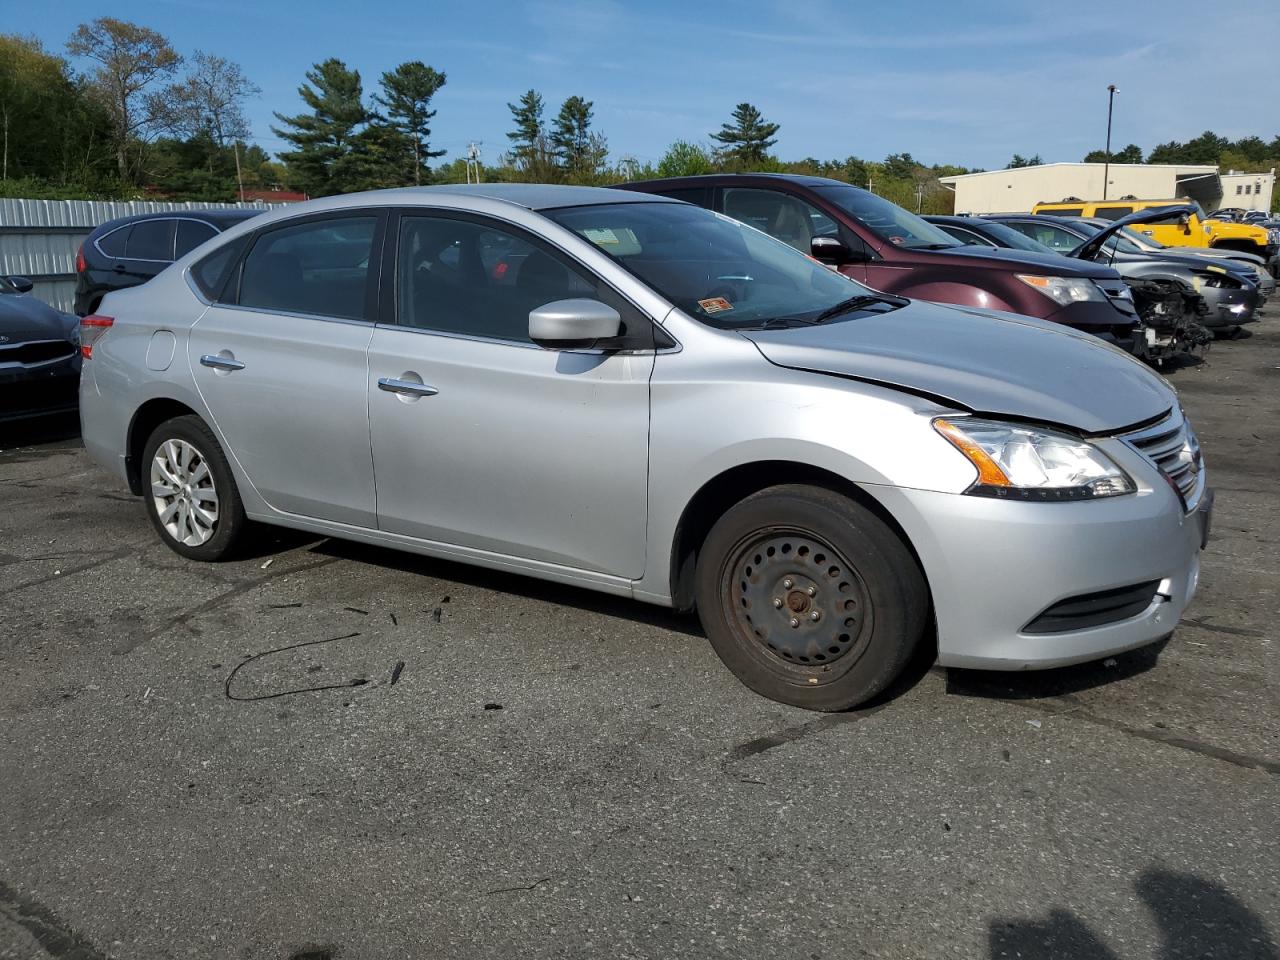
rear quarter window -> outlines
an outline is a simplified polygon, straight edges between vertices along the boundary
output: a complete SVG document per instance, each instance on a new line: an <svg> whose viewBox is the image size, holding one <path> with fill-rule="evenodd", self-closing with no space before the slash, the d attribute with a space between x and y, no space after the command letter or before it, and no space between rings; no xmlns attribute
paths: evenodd
<svg viewBox="0 0 1280 960"><path fill-rule="evenodd" d="M190 269L191 279L208 301L215 302L219 301L228 278L248 241L250 235L243 235L222 245L196 262Z"/></svg>
<svg viewBox="0 0 1280 960"><path fill-rule="evenodd" d="M132 223L112 230L97 239L96 244L102 253L109 257L116 258L124 258L128 235L132 229Z"/></svg>
<svg viewBox="0 0 1280 960"><path fill-rule="evenodd" d="M1096 217L1114 221L1135 212L1132 206L1096 206L1095 211Z"/></svg>

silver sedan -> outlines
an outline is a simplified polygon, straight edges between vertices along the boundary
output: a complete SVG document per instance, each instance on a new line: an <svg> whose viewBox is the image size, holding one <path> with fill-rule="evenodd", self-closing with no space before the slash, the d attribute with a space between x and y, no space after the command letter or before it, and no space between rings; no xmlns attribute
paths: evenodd
<svg viewBox="0 0 1280 960"><path fill-rule="evenodd" d="M877 695L935 635L940 663L1013 670L1077 663L1166 637L1194 594L1211 501L1195 437L1167 383L1127 356L1084 334L1024 317L911 301L866 289L753 228L691 205L630 192L524 184L392 190L309 202L255 218L208 242L142 287L111 293L82 326L81 417L86 448L144 500L161 539L186 558L215 561L233 554L252 522L274 524L526 574L697 612L716 653L745 684L767 697L817 710L845 709Z"/></svg>

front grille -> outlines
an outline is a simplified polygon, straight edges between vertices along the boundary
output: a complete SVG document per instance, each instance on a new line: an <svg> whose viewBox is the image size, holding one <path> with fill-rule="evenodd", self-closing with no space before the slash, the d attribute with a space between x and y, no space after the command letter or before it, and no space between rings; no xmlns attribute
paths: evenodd
<svg viewBox="0 0 1280 960"><path fill-rule="evenodd" d="M1202 465L1199 444L1189 424L1180 412L1176 411L1156 425L1124 435L1123 439L1154 463L1179 491L1188 510L1193 508L1200 492Z"/></svg>
<svg viewBox="0 0 1280 960"><path fill-rule="evenodd" d="M1048 634L1072 631L1119 622L1138 615L1150 606L1160 581L1149 581L1125 587L1074 596L1053 604L1024 627L1022 632L1030 634Z"/></svg>
<svg viewBox="0 0 1280 960"><path fill-rule="evenodd" d="M55 340L51 341L28 341L23 343L0 345L0 363L19 363L27 365L52 361L69 357L75 352L75 346L67 340Z"/></svg>

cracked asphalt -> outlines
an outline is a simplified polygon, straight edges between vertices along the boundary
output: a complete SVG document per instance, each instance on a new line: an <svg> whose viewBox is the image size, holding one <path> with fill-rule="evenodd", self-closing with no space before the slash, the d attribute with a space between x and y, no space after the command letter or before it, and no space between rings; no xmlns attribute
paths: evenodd
<svg viewBox="0 0 1280 960"><path fill-rule="evenodd" d="M188 563L160 545L135 500L89 461L68 422L30 426L0 446L0 958L295 958L483 957L1070 958L1077 960L1280 958L1280 556L1280 324L1273 312L1246 339L1216 344L1205 363L1170 373L1199 431L1219 501L1200 594L1170 642L1104 663L1023 676L921 668L874 708L834 717L808 714L752 696L719 665L694 621L629 601L385 551L280 533L243 561L214 567Z"/></svg>

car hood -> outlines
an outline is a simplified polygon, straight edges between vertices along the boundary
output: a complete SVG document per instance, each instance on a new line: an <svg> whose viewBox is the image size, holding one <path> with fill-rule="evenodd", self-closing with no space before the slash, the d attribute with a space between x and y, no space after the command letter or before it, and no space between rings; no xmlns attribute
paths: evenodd
<svg viewBox="0 0 1280 960"><path fill-rule="evenodd" d="M981 414L1062 425L1090 434L1109 433L1163 416L1177 401L1170 385L1130 355L1067 327L1022 316L914 301L907 306L884 314L867 313L817 326L761 331L742 331L771 363L783 367L842 376L926 395L958 408Z"/></svg>
<svg viewBox="0 0 1280 960"><path fill-rule="evenodd" d="M1095 263L1077 260L1052 252L1041 253L1007 248L992 248L975 245L964 245L937 250L932 252L969 260L980 260L997 261L996 266L1025 268L1025 272L1045 275L1083 277L1098 279L1114 278L1114 273L1108 267Z"/></svg>
<svg viewBox="0 0 1280 960"><path fill-rule="evenodd" d="M1173 254L1161 251L1140 253L1118 252L1114 259L1114 266L1126 263L1146 263L1172 267L1179 267L1198 272L1219 272L1227 274L1237 279L1251 279L1252 270L1245 264L1228 260L1213 260L1192 255ZM1108 253L1107 262L1112 262Z"/></svg>
<svg viewBox="0 0 1280 960"><path fill-rule="evenodd" d="M12 344L30 340L72 339L78 322L75 317L58 311L33 297L19 294L0 294L0 336L7 337Z"/></svg>

